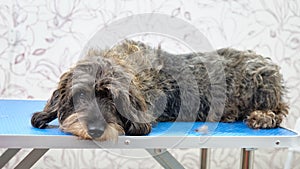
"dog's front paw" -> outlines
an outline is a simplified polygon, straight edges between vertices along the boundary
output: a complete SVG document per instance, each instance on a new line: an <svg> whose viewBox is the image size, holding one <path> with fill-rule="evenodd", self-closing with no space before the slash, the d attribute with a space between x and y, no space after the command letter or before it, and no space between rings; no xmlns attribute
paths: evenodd
<svg viewBox="0 0 300 169"><path fill-rule="evenodd" d="M125 134L128 135L133 135L137 136L149 134L151 131L152 127L150 123L143 123L129 122L129 125L127 122L127 125L125 127Z"/></svg>
<svg viewBox="0 0 300 169"><path fill-rule="evenodd" d="M270 111L265 111L258 110L251 112L249 116L247 117L246 122L248 126L255 129L262 128L273 128L277 127L276 116L274 112Z"/></svg>
<svg viewBox="0 0 300 169"><path fill-rule="evenodd" d="M48 118L49 118L47 113L45 112L35 112L32 117L31 119L31 123L33 127L38 128L46 128L46 127L48 124Z"/></svg>

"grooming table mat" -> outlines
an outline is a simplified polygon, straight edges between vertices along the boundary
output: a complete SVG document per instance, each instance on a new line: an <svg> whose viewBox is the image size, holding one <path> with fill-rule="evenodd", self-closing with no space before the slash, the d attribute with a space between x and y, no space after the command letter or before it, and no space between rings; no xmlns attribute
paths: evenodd
<svg viewBox="0 0 300 169"><path fill-rule="evenodd" d="M47 101L29 100L5 100L0 100L0 148L131 148L204 148L225 147L239 148L278 147L288 147L298 145L300 141L299 136L296 132L281 127L273 129L252 129L247 126L243 122L227 123L197 122L161 122L154 125L151 133L144 136L119 136L117 142L107 141L109 142L99 142L87 140L81 140L70 134L62 132L59 128L57 120L53 121L48 129L41 129L33 128L30 123L31 117L34 112L42 110Z"/></svg>

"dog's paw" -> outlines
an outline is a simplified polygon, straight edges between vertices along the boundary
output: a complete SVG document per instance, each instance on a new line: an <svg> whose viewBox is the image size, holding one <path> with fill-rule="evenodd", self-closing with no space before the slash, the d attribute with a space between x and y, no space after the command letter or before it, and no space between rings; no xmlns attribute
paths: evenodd
<svg viewBox="0 0 300 169"><path fill-rule="evenodd" d="M277 127L278 123L276 121L276 116L274 112L270 111L265 111L258 110L251 112L249 116L247 117L246 122L248 126L255 129L264 128L273 128Z"/></svg>
<svg viewBox="0 0 300 169"><path fill-rule="evenodd" d="M150 123L142 123L130 122L130 124L127 124L125 127L125 134L128 135L133 135L137 136L149 134L151 131L152 127Z"/></svg>
<svg viewBox="0 0 300 169"><path fill-rule="evenodd" d="M48 116L46 112L35 112L32 117L31 119L31 123L33 127L42 129L47 127L48 123Z"/></svg>

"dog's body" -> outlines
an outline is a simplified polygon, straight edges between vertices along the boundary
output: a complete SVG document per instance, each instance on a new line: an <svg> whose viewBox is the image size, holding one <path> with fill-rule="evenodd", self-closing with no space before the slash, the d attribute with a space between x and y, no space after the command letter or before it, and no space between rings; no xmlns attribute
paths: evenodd
<svg viewBox="0 0 300 169"><path fill-rule="evenodd" d="M31 121L33 126L39 128L45 128L49 122L58 117L61 129L85 139L94 139L102 141L116 139L119 134L140 135L148 134L151 130L151 123L157 121L214 121L231 122L243 120L252 128L272 128L277 127L288 113L288 105L283 101L284 89L278 67L269 60L251 51L244 52L231 49L222 49L208 53L198 53L179 55L174 55L158 49L154 49L142 43L127 41L107 51L90 51L88 55L67 72L62 75L58 87L53 93L42 112L38 112L34 114Z"/></svg>

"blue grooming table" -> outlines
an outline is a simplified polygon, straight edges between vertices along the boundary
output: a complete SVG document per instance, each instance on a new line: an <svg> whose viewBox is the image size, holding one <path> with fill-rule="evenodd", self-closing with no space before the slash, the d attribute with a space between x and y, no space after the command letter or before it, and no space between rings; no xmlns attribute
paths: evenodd
<svg viewBox="0 0 300 169"><path fill-rule="evenodd" d="M158 157L156 152L162 152L161 149L174 148L201 148L206 151L209 148L244 148L245 153L249 153L248 148L273 147L289 147L299 145L299 135L295 132L291 130L283 128L267 129L260 129L256 130L248 128L243 122L227 123L193 122L163 122L159 123L155 126L150 134L143 136L119 136L118 142L99 142L79 139L71 134L62 132L58 127L58 122L54 121L50 123L50 127L46 129L37 129L32 127L30 123L31 116L33 112L42 110L47 101L29 100L0 100L0 148L5 148L9 149L0 157L0 168L21 148L33 148L35 152L31 152L27 158L31 159L36 156L37 160L50 148L72 148L76 149L81 148L85 149L106 148L147 149L149 153ZM19 164L21 168L27 165L25 161L24 164ZM173 157L167 157L169 161ZM159 149L160 151L154 151Z"/></svg>

